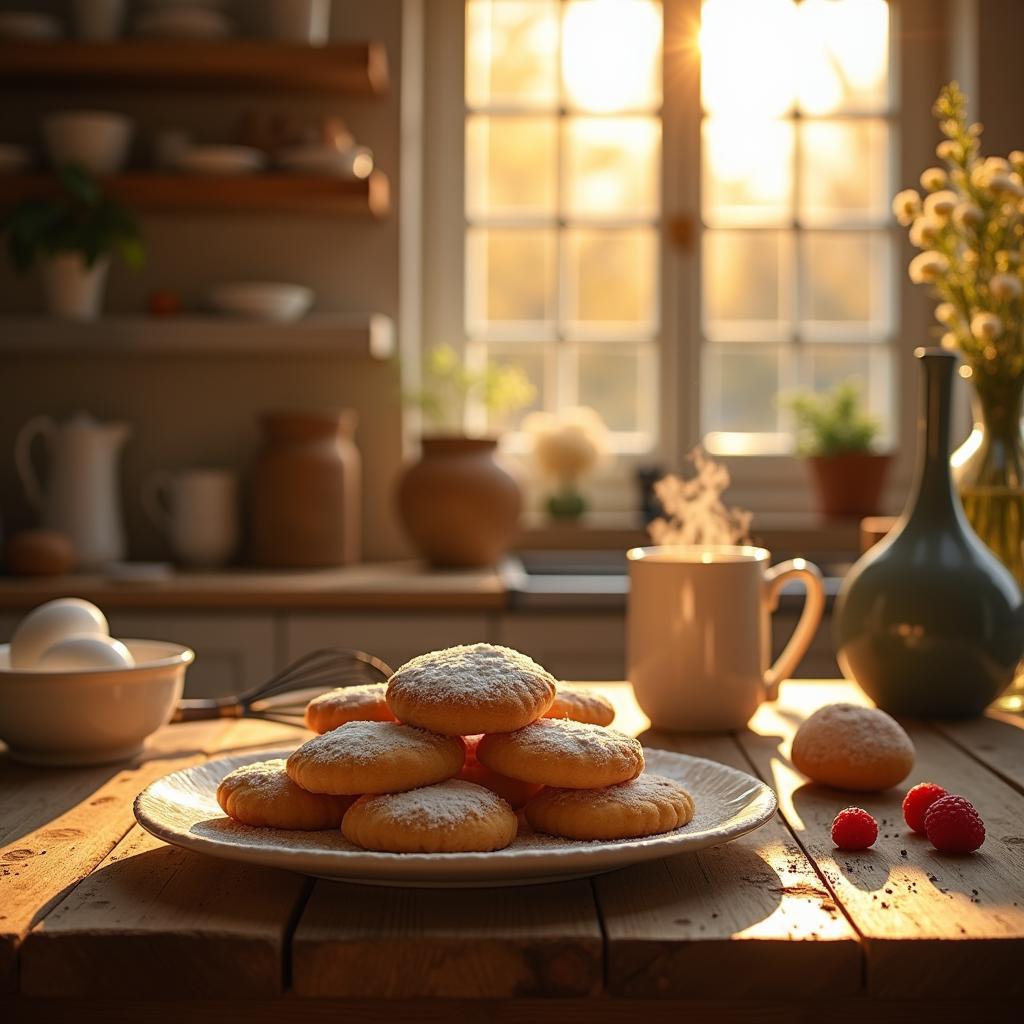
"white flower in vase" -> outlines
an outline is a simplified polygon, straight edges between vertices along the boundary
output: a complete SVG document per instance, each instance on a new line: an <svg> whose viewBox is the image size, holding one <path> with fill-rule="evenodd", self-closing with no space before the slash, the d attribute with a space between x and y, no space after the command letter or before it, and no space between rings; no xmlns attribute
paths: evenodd
<svg viewBox="0 0 1024 1024"><path fill-rule="evenodd" d="M915 247L924 249L934 245L938 239L942 226L939 222L929 216L919 216L911 226L909 234L910 241Z"/></svg>
<svg viewBox="0 0 1024 1024"><path fill-rule="evenodd" d="M908 272L913 283L933 283L949 271L949 260L943 254L931 251L926 251L916 255L909 265Z"/></svg>
<svg viewBox="0 0 1024 1024"><path fill-rule="evenodd" d="M1004 273L995 274L990 281L990 290L993 297L999 300L1009 301L1019 298L1024 290L1021 280L1016 274Z"/></svg>
<svg viewBox="0 0 1024 1024"><path fill-rule="evenodd" d="M900 226L910 226L921 212L921 200L919 194L914 189L908 189L900 192L894 197L892 204L892 210Z"/></svg>
<svg viewBox="0 0 1024 1024"><path fill-rule="evenodd" d="M920 179L921 186L928 192L934 192L940 190L948 183L949 179L947 172L943 168L937 167L931 167L922 172Z"/></svg>
<svg viewBox="0 0 1024 1024"><path fill-rule="evenodd" d="M952 214L958 203L958 198L955 192L948 190L936 191L924 198L924 216L944 220Z"/></svg>
<svg viewBox="0 0 1024 1024"><path fill-rule="evenodd" d="M980 206L975 203L967 201L961 201L956 206L953 211L952 215L954 223L961 227L976 227L983 223L984 219L984 213Z"/></svg>
<svg viewBox="0 0 1024 1024"><path fill-rule="evenodd" d="M974 337L982 341L992 341L997 339L1002 335L1004 328L1002 320L996 314L989 312L978 312L971 319L970 323L971 331Z"/></svg>

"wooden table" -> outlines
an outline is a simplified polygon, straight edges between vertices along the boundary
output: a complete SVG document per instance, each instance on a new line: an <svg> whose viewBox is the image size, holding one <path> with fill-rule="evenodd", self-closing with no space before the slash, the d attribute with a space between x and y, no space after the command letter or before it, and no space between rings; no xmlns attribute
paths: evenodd
<svg viewBox="0 0 1024 1024"><path fill-rule="evenodd" d="M525 888L453 891L378 888L321 881L202 857L149 838L132 820L132 797L161 774L227 751L295 739L295 729L253 722L182 725L163 730L138 765L68 770L31 769L0 759L0 1021L260 1022L399 1019L502 1022L681 1021L1019 1021L1024 993L1024 728L996 714L967 724L910 724L918 759L911 781L935 780L975 801L989 829L982 851L965 857L942 856L905 828L900 813L901 791L855 796L804 783L786 759L791 733L808 712L828 701L862 699L848 683L786 683L779 703L762 707L748 732L684 738L651 733L626 684L600 684L619 707L619 725L653 745L710 757L758 774L779 793L781 813L762 830L726 846L584 880ZM827 830L836 810L855 801L880 819L880 836L873 851L847 855L834 849Z"/></svg>

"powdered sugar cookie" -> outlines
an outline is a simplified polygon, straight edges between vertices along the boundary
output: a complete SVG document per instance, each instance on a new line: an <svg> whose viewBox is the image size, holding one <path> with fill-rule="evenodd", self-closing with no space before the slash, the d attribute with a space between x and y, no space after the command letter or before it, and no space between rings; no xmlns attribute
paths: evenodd
<svg viewBox="0 0 1024 1024"><path fill-rule="evenodd" d="M395 717L388 708L385 698L387 684L383 682L337 688L320 695L308 703L305 713L306 725L314 732L321 734L336 728L350 721L394 721Z"/></svg>
<svg viewBox="0 0 1024 1024"><path fill-rule="evenodd" d="M466 759L458 778L483 786L504 799L516 810L543 788L536 784L522 781L496 772L481 764L476 756L476 747L482 737L478 736L463 737L466 745Z"/></svg>
<svg viewBox="0 0 1024 1024"><path fill-rule="evenodd" d="M603 695L586 688L570 688L558 685L553 703L543 717L550 718L567 719L579 722L603 726L609 726L615 718L615 708Z"/></svg>
<svg viewBox="0 0 1024 1024"><path fill-rule="evenodd" d="M792 741L791 760L796 768L817 782L842 789L868 791L876 791L896 785L908 776L914 764L915 751L912 741L900 725L883 710L844 703L836 703L819 709L801 724Z"/></svg>
<svg viewBox="0 0 1024 1024"><path fill-rule="evenodd" d="M309 740L287 758L287 773L293 781L310 792L345 795L393 793L428 785L450 778L459 772L464 763L464 745L461 738L443 736L396 722L354 721Z"/></svg>
<svg viewBox="0 0 1024 1024"><path fill-rule="evenodd" d="M228 816L246 825L296 830L325 830L339 827L344 813L353 800L342 797L310 793L296 785L287 775L285 759L275 759L240 766L224 777L217 789L217 801Z"/></svg>
<svg viewBox="0 0 1024 1024"><path fill-rule="evenodd" d="M643 750L638 741L614 730L567 720L542 719L514 732L485 735L477 747L477 757L481 763L493 770L520 780L553 787L594 789L617 784L636 777L644 768Z"/></svg>
<svg viewBox="0 0 1024 1024"><path fill-rule="evenodd" d="M530 658L509 648L480 643L433 652L414 658L398 669L388 682L387 703L398 720L448 735L467 735L515 730L536 720L548 710L555 696L555 682L552 676Z"/></svg>
<svg viewBox="0 0 1024 1024"><path fill-rule="evenodd" d="M645 773L630 781L601 789L570 789L548 788L525 804L526 819L536 831L572 839L589 840L611 840L642 837L670 831L689 822L695 812L692 797L679 783L664 777Z"/></svg>
<svg viewBox="0 0 1024 1024"><path fill-rule="evenodd" d="M347 839L365 849L401 853L487 852L505 848L516 835L518 824L515 814L507 802L488 789L462 780L449 780L438 784L401 793L359 797L347 812L342 824L342 832Z"/></svg>

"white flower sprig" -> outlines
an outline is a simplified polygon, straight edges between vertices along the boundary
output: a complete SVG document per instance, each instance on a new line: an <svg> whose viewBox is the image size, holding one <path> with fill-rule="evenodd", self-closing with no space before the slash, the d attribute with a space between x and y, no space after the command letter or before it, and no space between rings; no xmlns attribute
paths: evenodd
<svg viewBox="0 0 1024 1024"><path fill-rule="evenodd" d="M911 243L922 251L908 264L911 281L928 286L939 300L935 315L942 327L942 345L961 351L974 370L999 378L1016 378L1024 374L1024 275L1024 151L1012 151L1007 158L980 156L981 125L967 123L966 98L955 81L943 89L933 109L944 137L935 150L945 167L929 167L919 176L924 198L913 188L899 192L893 199L893 212L898 222L909 229Z"/></svg>

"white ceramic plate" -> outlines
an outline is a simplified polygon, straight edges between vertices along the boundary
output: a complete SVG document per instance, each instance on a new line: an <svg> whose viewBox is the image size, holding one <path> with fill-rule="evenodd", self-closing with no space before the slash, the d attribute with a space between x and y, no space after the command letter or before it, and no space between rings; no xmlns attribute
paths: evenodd
<svg viewBox="0 0 1024 1024"><path fill-rule="evenodd" d="M719 845L758 828L772 817L778 804L771 789L748 774L713 761L661 750L645 750L648 771L679 780L694 796L697 813L689 824L672 832L640 840L581 842L536 835L522 823L519 837L505 850L489 853L443 854L391 854L366 851L348 842L339 831L313 832L285 831L245 826L224 817L214 796L221 778L237 766L259 760L287 756L290 750L248 752L174 772L151 784L135 800L135 816L146 831L168 843L223 858L282 868L320 877L388 886L478 887L533 884L593 875L645 861Z"/></svg>

